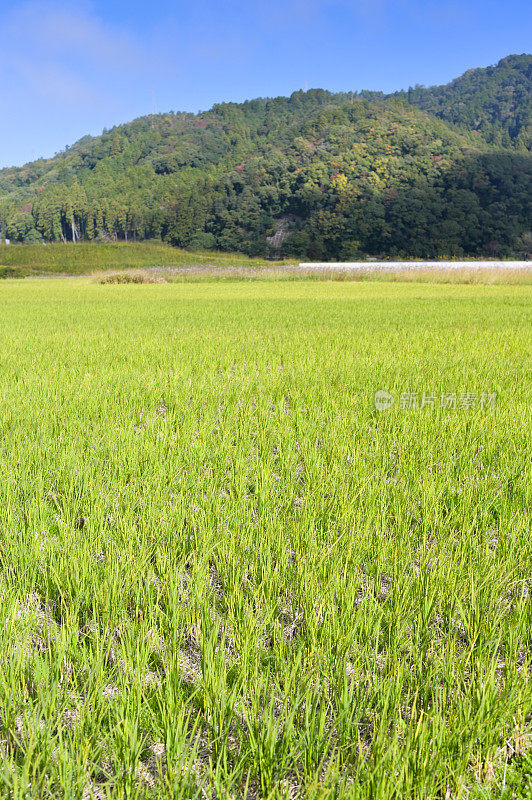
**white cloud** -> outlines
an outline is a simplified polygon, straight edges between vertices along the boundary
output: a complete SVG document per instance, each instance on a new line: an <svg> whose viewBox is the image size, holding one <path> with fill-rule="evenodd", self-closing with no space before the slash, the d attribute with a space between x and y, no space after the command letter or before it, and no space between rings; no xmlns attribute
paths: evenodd
<svg viewBox="0 0 532 800"><path fill-rule="evenodd" d="M73 54L91 61L103 60L109 66L117 65L122 58L131 59L136 50L134 42L121 31L114 31L105 26L102 21L92 14L89 6L45 2L36 0L20 4L7 20L6 32L12 37L20 39L36 53L50 52L58 56Z"/></svg>
<svg viewBox="0 0 532 800"><path fill-rule="evenodd" d="M12 70L16 71L23 82L26 90L31 95L36 95L49 102L53 103L74 105L78 103L84 104L97 102L97 96L89 83L79 79L65 68L53 62L40 62L37 69L34 60L27 60L23 58L17 58L12 61Z"/></svg>
<svg viewBox="0 0 532 800"><path fill-rule="evenodd" d="M96 15L88 4L74 5L65 2L38 0L31 0L20 4L12 11L0 16L0 28L3 32L4 45L0 53L0 78L3 84L58 105L67 102L71 105L109 103L116 94L133 80L140 80L148 71L153 81L159 72L169 65L162 63L161 54L156 42L148 34L141 40L130 32L106 24Z"/></svg>

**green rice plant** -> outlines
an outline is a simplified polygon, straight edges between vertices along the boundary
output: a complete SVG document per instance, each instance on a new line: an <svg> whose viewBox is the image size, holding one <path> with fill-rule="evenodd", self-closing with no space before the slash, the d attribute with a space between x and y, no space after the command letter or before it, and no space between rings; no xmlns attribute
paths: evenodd
<svg viewBox="0 0 532 800"><path fill-rule="evenodd" d="M371 800L527 796L532 710L532 632L530 516L530 289L527 285L310 280L208 280L159 284L103 284L82 280L4 281L0 292L0 797L31 798L326 798ZM380 390L394 402L380 411L374 396Z"/></svg>

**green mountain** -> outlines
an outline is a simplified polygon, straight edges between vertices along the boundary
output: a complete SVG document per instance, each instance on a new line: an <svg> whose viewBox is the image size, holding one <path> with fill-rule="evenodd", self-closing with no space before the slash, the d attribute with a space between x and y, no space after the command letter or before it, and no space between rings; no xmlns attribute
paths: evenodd
<svg viewBox="0 0 532 800"><path fill-rule="evenodd" d="M498 147L514 147L530 149L532 144L532 55L511 55L501 60L497 65L483 69L470 69L464 75L447 85L428 88L418 87L396 95L406 97L409 103L460 127L471 130Z"/></svg>
<svg viewBox="0 0 532 800"><path fill-rule="evenodd" d="M221 104L202 114L172 113L148 116L83 139L55 157L0 171L0 229L14 241L162 238L179 246L216 248L250 254L305 258L350 259L369 253L382 256L503 255L525 251L530 240L531 198L530 108L532 56L509 56L494 67L471 71L445 87L417 88L387 96L376 93L332 93L318 89L283 97Z"/></svg>

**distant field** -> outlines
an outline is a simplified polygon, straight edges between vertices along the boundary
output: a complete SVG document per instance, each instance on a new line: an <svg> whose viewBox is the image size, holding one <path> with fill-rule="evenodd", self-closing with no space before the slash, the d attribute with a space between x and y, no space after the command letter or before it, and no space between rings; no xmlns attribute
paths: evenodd
<svg viewBox="0 0 532 800"><path fill-rule="evenodd" d="M532 261L518 260L506 260L502 261L492 260L449 260L443 259L438 261L430 260L377 261L339 262L315 262L299 263L300 268L328 271L333 270L345 272L384 272L410 270L420 270L424 271L431 270L441 271L456 270L513 270L532 270Z"/></svg>
<svg viewBox="0 0 532 800"><path fill-rule="evenodd" d="M76 244L65 243L27 245L13 244L8 246L0 244L0 277L23 277L27 275L56 274L83 275L100 270L142 268L160 266L189 266L193 265L232 266L247 266L262 265L266 263L276 264L285 262L267 262L263 259L251 259L243 255L203 251L194 253L167 245L160 242L100 243L81 242Z"/></svg>
<svg viewBox="0 0 532 800"><path fill-rule="evenodd" d="M514 268L477 268L473 265L466 268L447 268L445 261L441 267L410 269L406 261L400 268L391 268L387 270L357 269L349 270L337 268L332 264L322 268L309 265L270 264L266 265L257 264L245 266L224 265L220 266L192 265L181 267L156 267L100 271L93 273L93 281L105 284L196 282L220 282L249 280L275 282L283 281L360 282L406 282L444 284L477 284L532 285L532 269Z"/></svg>
<svg viewBox="0 0 532 800"><path fill-rule="evenodd" d="M480 262L476 261L406 262L360 262L356 264L314 263L300 264L290 261L249 258L241 254L204 251L192 252L154 241L142 242L41 244L33 245L0 245L0 278L51 276L75 276L145 270L168 281L199 280L238 280L245 278L304 280L311 278L319 280L389 280L424 282L491 283L532 283L532 262Z"/></svg>
<svg viewBox="0 0 532 800"><path fill-rule="evenodd" d="M212 282L157 285L103 285L79 279L0 282L0 697L1 797L22 798L234 798L380 800L526 797L532 737L532 585L530 424L532 287L372 282Z"/></svg>

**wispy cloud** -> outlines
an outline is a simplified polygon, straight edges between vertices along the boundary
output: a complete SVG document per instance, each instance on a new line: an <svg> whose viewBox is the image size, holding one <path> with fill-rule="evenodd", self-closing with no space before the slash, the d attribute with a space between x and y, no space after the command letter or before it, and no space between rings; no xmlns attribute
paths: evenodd
<svg viewBox="0 0 532 800"><path fill-rule="evenodd" d="M11 71L15 73L24 89L33 100L38 96L51 105L60 105L93 104L97 102L98 98L89 82L78 79L74 74L65 67L54 62L39 61L38 66L34 60L17 57L11 61Z"/></svg>
<svg viewBox="0 0 532 800"><path fill-rule="evenodd" d="M138 43L129 35L120 30L114 30L93 14L89 6L85 4L77 5L39 0L34 0L19 5L7 18L6 29L10 37L18 39L17 45L23 44L37 55L44 53L52 53L58 57L74 55L93 63L103 63L108 67L118 67L122 62L132 63L139 51Z"/></svg>
<svg viewBox="0 0 532 800"><path fill-rule="evenodd" d="M143 40L131 33L103 22L88 4L73 5L65 2L46 2L42 0L31 0L0 16L4 45L0 53L0 79L5 86L9 75L9 85L17 85L17 89L42 98L52 105L109 103L131 79L140 79L148 69L153 80L161 66L161 51L148 34Z"/></svg>

